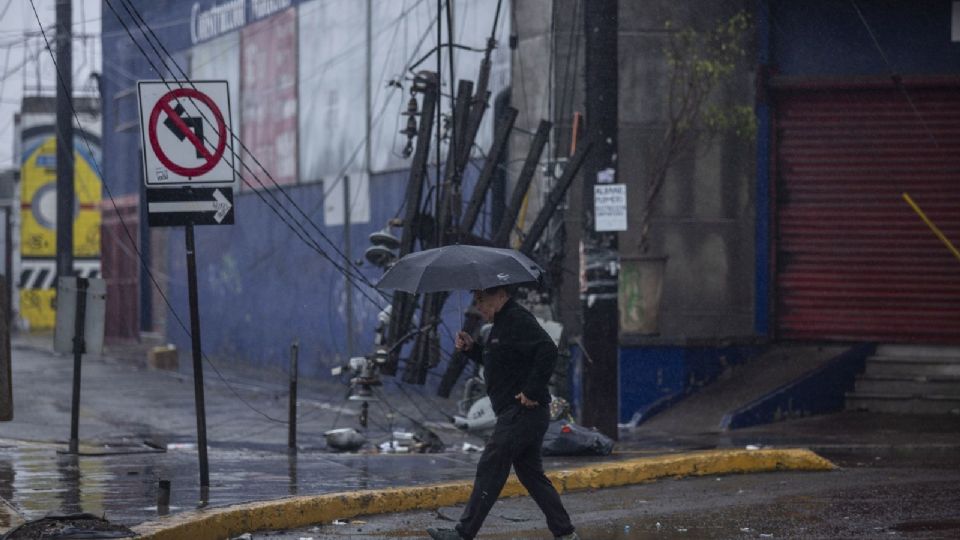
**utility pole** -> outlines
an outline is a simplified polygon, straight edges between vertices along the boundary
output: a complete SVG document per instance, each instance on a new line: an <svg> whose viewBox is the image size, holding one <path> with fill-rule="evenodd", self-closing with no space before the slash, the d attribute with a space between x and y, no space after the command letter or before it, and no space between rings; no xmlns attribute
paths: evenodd
<svg viewBox="0 0 960 540"><path fill-rule="evenodd" d="M585 56L585 103L587 135L595 144L583 165L583 231L581 267L581 294L583 321L583 344L587 353L583 368L583 408L581 419L585 425L595 427L612 438L617 439L619 405L618 370L619 364L618 343L617 268L618 247L616 233L596 233L594 210L594 187L598 182L598 173L612 169L615 178L617 163L618 89L617 49L618 19L618 0L593 0L584 12Z"/></svg>
<svg viewBox="0 0 960 540"><path fill-rule="evenodd" d="M56 156L56 268L58 277L73 276L73 218L75 201L74 188L74 167L72 105L72 7L71 0L56 0L56 49L57 67L61 84L57 85L56 98L56 125L57 133Z"/></svg>

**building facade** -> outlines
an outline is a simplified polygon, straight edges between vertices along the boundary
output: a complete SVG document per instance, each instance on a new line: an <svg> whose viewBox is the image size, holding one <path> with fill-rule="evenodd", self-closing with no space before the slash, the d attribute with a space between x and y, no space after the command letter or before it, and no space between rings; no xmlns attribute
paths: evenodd
<svg viewBox="0 0 960 540"><path fill-rule="evenodd" d="M347 355L370 353L378 313L389 302L367 284L353 290L342 271L347 261L362 262L369 235L398 217L409 174L405 115L415 72L436 69L437 16L434 5L423 1L284 0L137 1L133 12L111 13L105 5L103 28L104 62L103 86L105 182L118 206L105 214L105 252L117 254L105 268L106 277L117 276L109 296L120 299L110 314L115 339L136 339L142 331L154 331L189 351L185 254L182 228L148 229L142 198L143 174L137 91L138 80L227 80L236 174L234 226L197 228L198 279L204 351L213 359L242 362L265 368L285 369L290 343L300 341L305 374L328 377L330 367L344 364ZM457 79L475 80L490 32L502 45L493 51L490 81L491 101L509 86L509 10L496 17L495 2L456 1L453 16L454 55L443 50L441 110L448 115ZM488 149L493 135L492 108L477 135L477 147ZM383 270L366 263L353 265L359 281L377 281ZM349 201L349 243L345 242L345 199ZM431 151L430 175L436 175L436 157ZM345 178L349 178L350 193L344 197ZM477 172L470 167L466 187ZM136 253L136 258L121 258L123 252Z"/></svg>
<svg viewBox="0 0 960 540"><path fill-rule="evenodd" d="M619 2L617 179L628 186L628 231L618 234L621 261L652 255L665 260L656 333L619 332L619 415L622 422L695 390L735 363L778 341L956 344L960 331L957 261L903 199L906 192L949 239L960 241L956 83L960 64L960 16L956 2L743 0L731 2ZM289 194L329 239L323 251L347 251L357 260L368 236L397 215L408 175L402 130L411 69L435 69L435 14L428 2L289 0L176 1L135 3L169 54L163 63L144 40L146 29L121 13L139 48L113 14L104 15L104 178L128 223L143 223L136 80L181 77L229 81L232 122L241 141L236 226L201 228L198 240L204 344L213 357L240 360L265 367L281 366L290 343L296 340L317 359L306 370L316 375L368 345L380 307L347 287L344 276L292 232L290 221L279 218L271 196ZM494 27L495 2L453 1L456 42L482 49L492 26L497 40L490 100L519 108L518 133L533 132L542 118L555 125L518 225L521 231L541 207L572 147L578 113L584 111L584 0L538 0L507 2ZM749 111L750 130L722 130L698 139L673 162L647 221L642 211L650 194L648 169L669 126L671 61L665 52L674 37L688 30L704 33L741 14L750 21L742 37L746 55L726 76L704 106ZM138 277L126 285L137 304L122 308L139 322L129 333L158 328L185 349L189 342L164 303L186 314L185 265L180 231L139 228L135 237L155 276L141 275L135 266L117 270ZM574 183L540 253L561 253L552 313L573 337L581 333L581 272L582 186ZM502 200L529 147L531 137L516 135L510 141ZM454 56L455 78L475 79L481 55L461 48ZM351 243L344 244L343 180L350 176ZM489 112L477 145L488 149L493 128ZM354 306L353 343L347 346L347 304ZM441 58L445 94L450 94L449 58ZM366 266L357 270L373 281L380 270ZM573 367L583 360L575 343L570 346ZM119 219L104 214L105 228ZM168 298L154 293L153 278ZM648 245L637 242L643 228Z"/></svg>

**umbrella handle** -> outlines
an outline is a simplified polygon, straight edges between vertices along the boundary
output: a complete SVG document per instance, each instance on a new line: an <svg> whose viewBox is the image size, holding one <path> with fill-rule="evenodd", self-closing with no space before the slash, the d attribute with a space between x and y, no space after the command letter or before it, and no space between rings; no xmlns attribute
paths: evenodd
<svg viewBox="0 0 960 540"><path fill-rule="evenodd" d="M463 293L457 290L457 303L460 309L460 329L463 330Z"/></svg>

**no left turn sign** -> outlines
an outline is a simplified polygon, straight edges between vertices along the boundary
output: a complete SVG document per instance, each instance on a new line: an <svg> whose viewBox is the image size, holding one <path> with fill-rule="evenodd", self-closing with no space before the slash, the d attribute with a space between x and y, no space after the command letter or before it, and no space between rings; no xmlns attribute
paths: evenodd
<svg viewBox="0 0 960 540"><path fill-rule="evenodd" d="M187 185L195 186L233 184L235 179L230 119L229 95L226 81L177 82L171 81L142 81L138 83L142 141L144 156L144 175L146 185L171 187Z"/></svg>

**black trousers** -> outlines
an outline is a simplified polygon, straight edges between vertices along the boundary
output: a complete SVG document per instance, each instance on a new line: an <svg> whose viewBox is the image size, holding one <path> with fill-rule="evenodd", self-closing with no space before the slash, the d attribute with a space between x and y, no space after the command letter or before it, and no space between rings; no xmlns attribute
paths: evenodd
<svg viewBox="0 0 960 540"><path fill-rule="evenodd" d="M473 539L499 496L513 466L518 478L544 514L549 529L555 537L571 534L574 528L556 490L544 473L541 456L541 446L549 421L549 410L543 406L528 409L518 404L499 414L494 431L486 445L479 461L472 493L456 528L462 538Z"/></svg>

